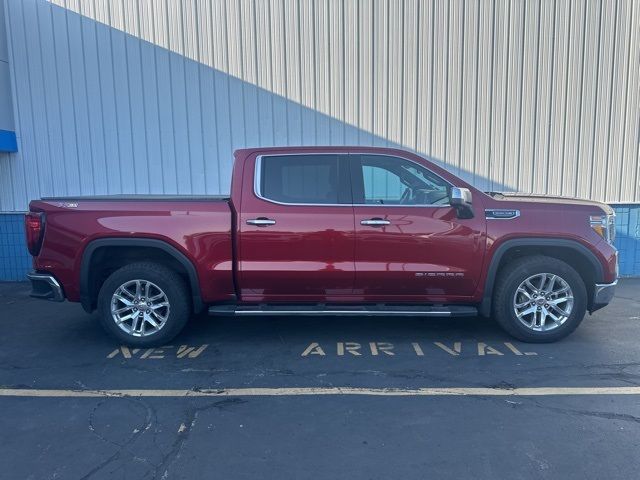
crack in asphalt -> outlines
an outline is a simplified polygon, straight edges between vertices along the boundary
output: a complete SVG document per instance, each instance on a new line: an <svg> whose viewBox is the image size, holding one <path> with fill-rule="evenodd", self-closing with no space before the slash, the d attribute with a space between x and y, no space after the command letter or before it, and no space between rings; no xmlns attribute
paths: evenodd
<svg viewBox="0 0 640 480"><path fill-rule="evenodd" d="M531 403L537 407L542 409L559 413L580 416L586 416L611 420L618 420L640 424L640 417L630 414L605 411L597 411L582 409L576 409L565 407L556 407L542 404L539 400L531 400Z"/></svg>
<svg viewBox="0 0 640 480"><path fill-rule="evenodd" d="M151 425L151 419L154 414L154 409L146 402L139 398L127 397L122 397L114 395L109 398L99 401L90 412L88 419L89 430L102 441L115 447L117 451L101 462L79 479L85 480L90 478L117 460L121 458L122 454L129 456L131 460L143 461L144 463L151 464L147 459L138 457L125 449L135 442ZM94 420L96 413L101 406L112 400L113 397L123 400L130 401L135 404L139 404L143 406L145 410L145 416L143 428L135 428L132 433L122 444L109 439L102 435L95 426Z"/></svg>
<svg viewBox="0 0 640 480"><path fill-rule="evenodd" d="M216 401L200 407L186 406L184 413L184 419L181 425L185 425L185 429L179 428L175 439L170 449L162 458L159 464L155 465L153 472L147 472L143 478L159 478L166 479L169 475L169 470L172 466L181 456L182 452L190 437L200 413L215 408L220 409L224 409L229 406L247 403L249 401L235 397Z"/></svg>

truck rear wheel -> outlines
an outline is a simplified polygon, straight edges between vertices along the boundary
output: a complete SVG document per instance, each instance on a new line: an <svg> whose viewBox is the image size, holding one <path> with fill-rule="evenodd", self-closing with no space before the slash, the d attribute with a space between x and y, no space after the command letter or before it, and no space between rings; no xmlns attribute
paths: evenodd
<svg viewBox="0 0 640 480"><path fill-rule="evenodd" d="M138 347L160 346L172 340L183 328L190 316L189 297L187 288L182 278L174 271L159 264L148 262L128 264L114 272L106 279L99 292L98 301L99 318L104 329L111 335L126 345Z"/></svg>
<svg viewBox="0 0 640 480"><path fill-rule="evenodd" d="M495 286L493 304L494 317L504 330L519 340L535 343L553 342L565 337L576 329L585 316L587 304L587 295L585 285L579 274L568 264L558 259L539 255L515 260L502 269Z"/></svg>

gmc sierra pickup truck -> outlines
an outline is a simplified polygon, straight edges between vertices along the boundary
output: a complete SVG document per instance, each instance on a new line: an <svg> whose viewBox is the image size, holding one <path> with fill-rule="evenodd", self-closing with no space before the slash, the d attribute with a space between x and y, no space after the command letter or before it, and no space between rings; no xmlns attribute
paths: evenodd
<svg viewBox="0 0 640 480"><path fill-rule="evenodd" d="M270 315L491 316L517 340L546 343L565 337L579 325L585 315L606 305L612 298L617 280L617 252L614 246L614 212L607 205L586 200L483 193L442 168L414 154L394 149L358 147L286 147L245 149L236 151L230 196L125 196L46 198L32 202L24 223L34 269L29 275L33 296L50 300L79 302L88 313L97 310L102 327L120 341L131 346L164 345L179 333L191 315L207 309L213 315Z"/></svg>

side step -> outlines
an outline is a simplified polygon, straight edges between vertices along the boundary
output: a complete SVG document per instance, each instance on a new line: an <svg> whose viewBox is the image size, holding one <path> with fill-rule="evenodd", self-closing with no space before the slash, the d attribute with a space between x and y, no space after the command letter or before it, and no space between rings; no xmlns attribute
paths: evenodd
<svg viewBox="0 0 640 480"><path fill-rule="evenodd" d="M256 305L217 305L209 307L208 312L211 315L262 316L349 316L409 316L444 317L475 316L479 314L475 306L460 305L432 306L418 305L389 305L385 304L365 305L331 305L325 304L303 305L288 305L258 304Z"/></svg>

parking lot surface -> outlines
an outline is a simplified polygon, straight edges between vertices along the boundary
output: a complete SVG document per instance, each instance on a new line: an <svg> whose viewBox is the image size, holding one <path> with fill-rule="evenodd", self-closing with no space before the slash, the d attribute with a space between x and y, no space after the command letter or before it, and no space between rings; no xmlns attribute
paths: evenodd
<svg viewBox="0 0 640 480"><path fill-rule="evenodd" d="M640 280L624 280L612 305L588 317L573 335L557 344L533 345L512 340L491 321L479 318L441 319L393 318L195 318L172 344L159 349L136 350L120 346L104 334L94 316L86 314L78 305L49 303L29 298L27 284L0 284L0 478L353 478L517 478L637 478L640 458ZM482 394L484 388L500 395Z"/></svg>

